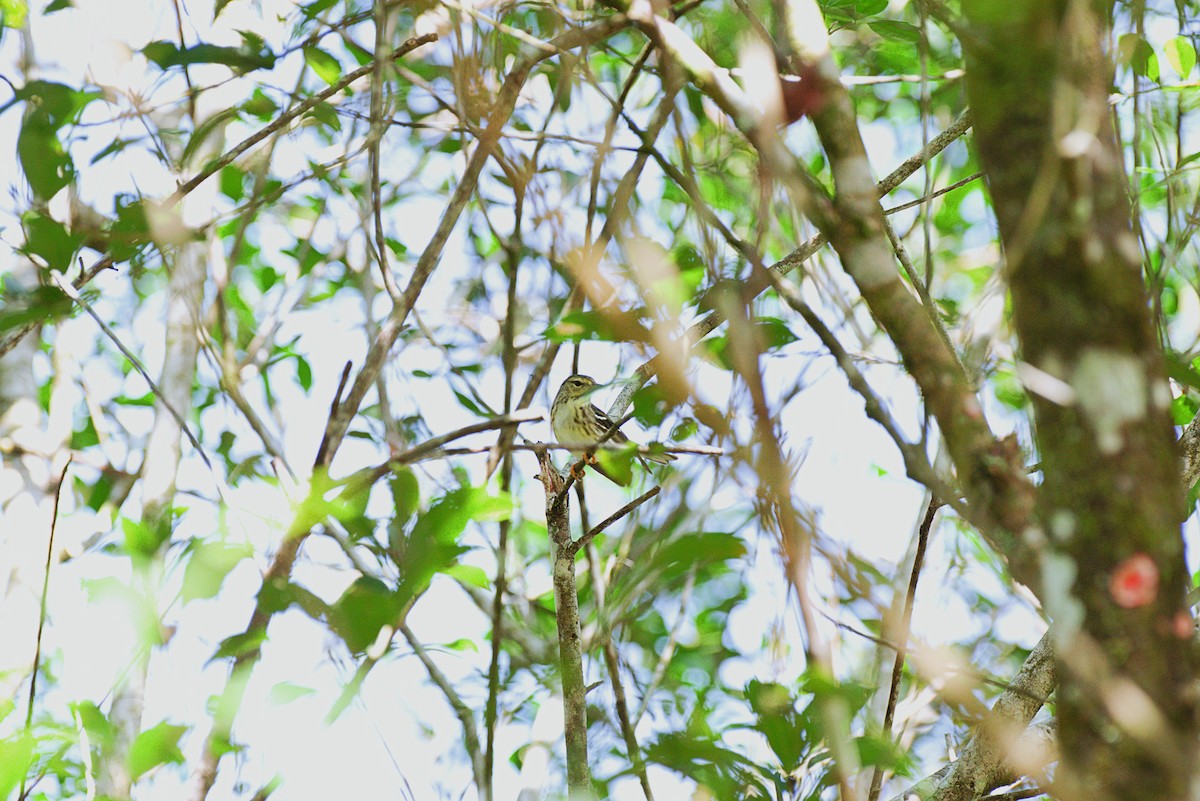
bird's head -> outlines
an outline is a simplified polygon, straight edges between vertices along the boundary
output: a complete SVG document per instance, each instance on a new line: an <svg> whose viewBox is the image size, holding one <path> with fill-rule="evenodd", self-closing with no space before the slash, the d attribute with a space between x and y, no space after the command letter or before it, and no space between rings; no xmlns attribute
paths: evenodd
<svg viewBox="0 0 1200 801"><path fill-rule="evenodd" d="M575 374L568 377L559 388L558 397L563 400L571 400L586 397L602 387L590 376Z"/></svg>

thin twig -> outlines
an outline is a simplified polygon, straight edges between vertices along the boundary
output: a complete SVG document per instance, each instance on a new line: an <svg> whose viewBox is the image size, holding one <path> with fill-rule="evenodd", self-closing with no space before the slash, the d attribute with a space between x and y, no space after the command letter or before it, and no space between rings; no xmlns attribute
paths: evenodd
<svg viewBox="0 0 1200 801"><path fill-rule="evenodd" d="M977 172L947 186L924 195L914 200L895 206L884 209L885 215L891 215L926 203L931 200L954 191L983 177L983 172Z"/></svg>
<svg viewBox="0 0 1200 801"><path fill-rule="evenodd" d="M40 668L41 651L46 613L50 575L53 558L53 546L63 486L71 461L69 456L57 483L50 525L39 611L39 619L35 642L35 649L24 729L26 738L30 736L36 696L37 679ZM26 798L26 777L23 772L18 799L22 801Z"/></svg>
<svg viewBox="0 0 1200 801"><path fill-rule="evenodd" d="M383 68L386 60L390 60L388 52L386 14L382 0L375 0L374 6L375 40L375 57L372 61L372 80L370 106L370 128L368 137L369 162L376 257L383 285L393 304L399 302L401 295L391 270L387 252L387 246L382 219L382 192L380 174L380 150L384 131L383 116Z"/></svg>
<svg viewBox="0 0 1200 801"><path fill-rule="evenodd" d="M786 280L772 273L770 279L780 297L803 318L835 359L850 385L863 399L867 416L876 421L889 435L900 451L908 475L928 487L940 497L945 497L957 512L961 506L960 493L951 488L937 473L922 448L908 442L882 400L873 390L842 344L816 313L803 299L796 287Z"/></svg>
<svg viewBox="0 0 1200 801"><path fill-rule="evenodd" d="M633 769L639 779L646 801L654 801L654 797L651 789L645 764L637 741L633 723L630 716L623 684L620 679L619 655L610 633L605 639L604 651L605 659L609 674L620 729L627 748L627 754Z"/></svg>
<svg viewBox="0 0 1200 801"><path fill-rule="evenodd" d="M925 163L966 133L971 127L970 111L963 111L955 121L917 153L905 160L875 186L878 196L882 198L891 192ZM829 241L822 233L807 240L786 256L768 267L769 272L778 275L786 275L799 267ZM637 368L632 379L625 387L609 410L609 415L621 413L627 408L635 392L657 374L661 354L653 357ZM692 346L727 321L724 313L718 308L690 326L685 335L686 342ZM752 276L743 291L743 297L748 300L762 293L771 285L764 277Z"/></svg>
<svg viewBox="0 0 1200 801"><path fill-rule="evenodd" d="M485 735L483 783L479 790L484 801L494 801L495 732L497 726L500 685L500 656L504 640L502 621L505 594L507 590L507 560L508 542L512 524L511 516L499 522L494 590L490 612L491 624L491 650L488 672L488 693L484 711ZM519 237L523 210L523 193L515 190L513 235L507 243L508 273L507 301L502 336L502 360L505 374L504 411L506 415L512 412L517 353L515 348L516 320L518 304L518 276L521 259L521 250ZM513 472L513 458L511 450L505 450L501 459L500 490L507 493L511 488ZM506 435L516 429L504 429Z"/></svg>
<svg viewBox="0 0 1200 801"><path fill-rule="evenodd" d="M167 399L158 385L150 376L140 361L121 341L80 294L71 283L65 280L61 272L51 271L50 275L59 288L72 300L81 306L115 345L147 383L155 397L172 416L212 474L219 494L224 497L220 480L211 461L181 415Z"/></svg>
<svg viewBox="0 0 1200 801"><path fill-rule="evenodd" d="M920 573L922 569L930 531L936 513L942 504L934 495L930 500L923 520L919 528L917 547L908 584L891 677L888 700L883 722L881 736L885 739L890 739L898 699L899 687L907 652L908 637L916 590ZM877 764L874 770L867 801L877 801L882 784L884 770L882 765Z"/></svg>
<svg viewBox="0 0 1200 801"><path fill-rule="evenodd" d="M635 509L661 492L661 486L656 486L619 509L603 521L590 530L578 540L572 543L570 547L573 555L577 553L583 547L590 543L592 539L608 527L630 513Z"/></svg>
<svg viewBox="0 0 1200 801"><path fill-rule="evenodd" d="M348 360L344 365L337 387L331 401L328 419L332 420L336 415L352 369L352 363ZM318 465L326 464L330 439L330 429L328 424L321 440L314 462Z"/></svg>
<svg viewBox="0 0 1200 801"><path fill-rule="evenodd" d="M209 163L192 178L183 184L162 203L164 209L171 208L206 180L232 163L241 155L276 131L281 129L298 117L342 91L356 81L371 74L375 68L374 59L372 62L348 73L331 85L301 102L229 150L217 159ZM430 33L408 39L388 55L390 60L396 60L403 57L418 47L437 41L437 34Z"/></svg>
<svg viewBox="0 0 1200 801"><path fill-rule="evenodd" d="M667 642L660 655L652 675L642 692L642 698L632 720L632 724L635 728L648 708L650 698L664 677L677 647L681 630L685 621L690 619L686 612L696 581L697 568L694 563L689 569L684 585L679 597L679 612L667 637Z"/></svg>
<svg viewBox="0 0 1200 801"><path fill-rule="evenodd" d="M461 724L464 736L464 745L471 760L475 773L475 780L478 787L484 786L482 773L483 765L483 754L475 724L473 711L463 700L454 688L451 682L432 660L423 645L417 638L406 622L401 622L399 629L412 648L415 654L425 667L432 681L441 691L453 709Z"/></svg>
<svg viewBox="0 0 1200 801"><path fill-rule="evenodd" d="M515 427L521 423L545 420L546 414L541 410L522 409L515 412L481 421L429 439L391 458L386 462L356 475L363 476L370 476L370 483L377 481L397 466L420 461L429 454L440 451L441 447L447 443L474 434L500 428Z"/></svg>

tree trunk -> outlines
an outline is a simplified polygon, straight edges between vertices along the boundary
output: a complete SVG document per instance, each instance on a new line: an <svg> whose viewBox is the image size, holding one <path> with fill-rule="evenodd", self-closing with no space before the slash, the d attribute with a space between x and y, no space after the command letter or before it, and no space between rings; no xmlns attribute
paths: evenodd
<svg viewBox="0 0 1200 801"><path fill-rule="evenodd" d="M970 100L980 155L989 181L1003 243L1026 384L1033 398L1036 440L1044 478L1039 495L1040 531L1023 533L1044 543L1040 593L1062 634L1055 640L1061 681L1058 703L1065 797L1167 799L1185 798L1194 767L1195 703L1188 689L1196 669L1184 592L1187 581L1180 530L1182 502L1163 359L1144 288L1122 160L1107 102L1113 71L1103 51L1109 10L1100 3L977 0L965 4L973 35L964 39Z"/></svg>

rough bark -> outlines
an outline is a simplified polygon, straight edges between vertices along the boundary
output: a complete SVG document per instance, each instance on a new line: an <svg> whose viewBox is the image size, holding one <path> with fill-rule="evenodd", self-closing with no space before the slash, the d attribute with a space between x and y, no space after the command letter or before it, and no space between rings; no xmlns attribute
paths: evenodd
<svg viewBox="0 0 1200 801"><path fill-rule="evenodd" d="M1044 480L1039 492L1038 513L1046 544L1040 593L1056 623L1060 687L1058 716L1065 769L1059 776L1066 794L1090 798L1185 798L1195 763L1189 757L1197 727L1195 702L1188 691L1196 666L1184 596L1187 577L1180 530L1182 499L1163 360L1144 289L1121 155L1106 102L1113 71L1102 51L1108 10L1101 3L977 0L965 4L973 35L964 41L977 145L987 173L1006 256L1014 319L1033 403Z"/></svg>

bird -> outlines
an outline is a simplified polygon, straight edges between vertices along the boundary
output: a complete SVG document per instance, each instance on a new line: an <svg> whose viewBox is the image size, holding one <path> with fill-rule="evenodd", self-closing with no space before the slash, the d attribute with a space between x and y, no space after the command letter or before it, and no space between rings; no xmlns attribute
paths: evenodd
<svg viewBox="0 0 1200 801"><path fill-rule="evenodd" d="M557 393L551 407L551 426L557 440L564 445L591 447L615 426L608 415L590 402L589 397L601 387L590 375L573 374L564 380ZM588 461L601 475L622 486L626 486L630 481L623 481L608 472L592 458ZM673 454L658 453L639 456L654 462L664 464L677 459ZM618 429L605 441L620 445L630 442L629 438Z"/></svg>

